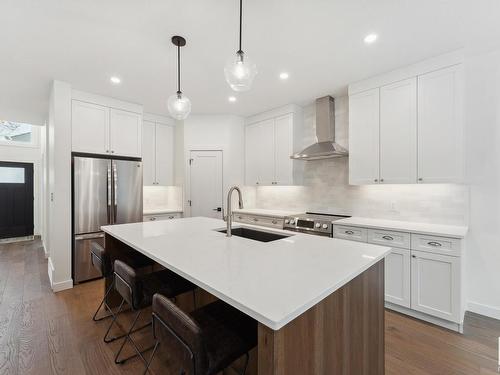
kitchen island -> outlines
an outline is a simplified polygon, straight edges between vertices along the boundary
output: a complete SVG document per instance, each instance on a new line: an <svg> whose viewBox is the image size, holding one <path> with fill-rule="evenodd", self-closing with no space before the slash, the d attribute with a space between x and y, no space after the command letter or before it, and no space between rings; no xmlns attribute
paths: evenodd
<svg viewBox="0 0 500 375"><path fill-rule="evenodd" d="M257 357L259 375L282 374L384 374L384 259L391 248L284 231L271 230L287 237L267 243L236 236L229 237L218 231L226 228L222 220L196 217L176 220L104 226L106 249L114 259L119 258L122 252L137 251L192 282L204 290L252 317L259 322Z"/></svg>

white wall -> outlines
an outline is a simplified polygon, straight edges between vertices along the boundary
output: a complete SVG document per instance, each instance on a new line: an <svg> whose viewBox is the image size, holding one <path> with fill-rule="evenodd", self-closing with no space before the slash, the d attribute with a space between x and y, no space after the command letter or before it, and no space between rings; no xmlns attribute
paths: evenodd
<svg viewBox="0 0 500 375"><path fill-rule="evenodd" d="M500 319L500 146L500 49L491 53L466 54L466 129L465 134L467 155L466 172L470 188L470 229L467 241L467 294L469 303L468 310Z"/></svg>
<svg viewBox="0 0 500 375"><path fill-rule="evenodd" d="M184 122L183 126L184 148L184 163L186 170L186 176L188 176L187 170L188 166L187 162L190 150L223 150L223 188L224 192L223 199L232 185L243 185L244 181L244 119L238 116L224 115L190 115ZM247 193L243 192L244 199L247 203L253 188ZM186 180L186 189L189 189L189 182ZM189 199L188 191L185 192L186 199ZM189 207L185 207L185 213L189 212Z"/></svg>
<svg viewBox="0 0 500 375"><path fill-rule="evenodd" d="M48 151L48 170L49 192L48 214L49 252L48 271L52 289L57 291L73 287L71 275L71 145L71 86L65 82L54 81L51 90L50 98L47 147Z"/></svg>
<svg viewBox="0 0 500 375"><path fill-rule="evenodd" d="M40 126L33 126L33 135L35 138L35 144L32 146L22 146L4 145L0 144L0 161L24 162L33 163L34 167L34 235L40 235L41 233L42 222L41 217L41 200L42 168L42 156L40 142L40 133L45 131L45 128ZM10 120L16 121L14 118Z"/></svg>

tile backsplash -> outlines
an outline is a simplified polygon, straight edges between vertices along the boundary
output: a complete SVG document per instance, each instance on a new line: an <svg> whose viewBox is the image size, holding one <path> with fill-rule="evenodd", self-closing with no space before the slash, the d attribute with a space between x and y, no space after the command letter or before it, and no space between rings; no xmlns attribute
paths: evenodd
<svg viewBox="0 0 500 375"><path fill-rule="evenodd" d="M289 210L300 212L308 211L344 214L367 217L458 225L467 223L469 202L469 189L467 185L444 184L375 185L353 186L348 184L348 157L315 161L301 162L302 186L264 186L256 187L255 200L255 207L262 208ZM336 120L336 141L344 147L348 147L348 97L336 98L335 116ZM315 121L314 106L309 106L304 109L304 148L315 141Z"/></svg>
<svg viewBox="0 0 500 375"><path fill-rule="evenodd" d="M144 211L155 209L169 208L174 209L182 208L182 188L178 186L144 186L143 193L143 207Z"/></svg>

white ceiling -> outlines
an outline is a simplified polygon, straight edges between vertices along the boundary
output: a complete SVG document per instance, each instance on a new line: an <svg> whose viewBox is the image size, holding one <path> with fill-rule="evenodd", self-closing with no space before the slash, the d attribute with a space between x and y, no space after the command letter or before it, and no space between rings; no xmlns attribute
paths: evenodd
<svg viewBox="0 0 500 375"><path fill-rule="evenodd" d="M237 48L238 0L0 0L0 119L43 123L47 113L50 82L54 79L70 82L74 88L143 104L146 112L166 114L166 98L175 91L175 49L169 38L175 34L186 36L188 45L183 49L183 91L192 101L194 114L226 113L248 115L290 103L306 104L316 97L327 94L342 95L349 83L439 54L478 43L497 44L500 34L500 1L493 0L244 0L244 50L257 64L259 71L251 91L237 95L237 103L228 103L227 97L233 94L224 79L223 66ZM363 37L370 32L379 33L379 40L372 46L363 45ZM116 73L124 79L120 86L111 86L108 78ZM279 81L278 74L282 71L290 72L290 79L286 82Z"/></svg>

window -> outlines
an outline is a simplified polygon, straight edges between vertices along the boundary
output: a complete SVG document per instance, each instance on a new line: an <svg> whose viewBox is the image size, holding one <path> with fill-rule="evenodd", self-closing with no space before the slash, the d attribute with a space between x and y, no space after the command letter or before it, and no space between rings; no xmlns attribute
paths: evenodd
<svg viewBox="0 0 500 375"><path fill-rule="evenodd" d="M28 124L8 121L0 121L0 142L18 144L33 144L33 132L32 125Z"/></svg>
<svg viewBox="0 0 500 375"><path fill-rule="evenodd" d="M4 167L0 166L0 183L24 183L25 181L25 169L22 167Z"/></svg>

